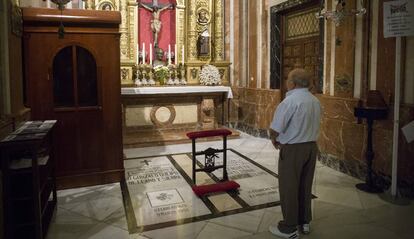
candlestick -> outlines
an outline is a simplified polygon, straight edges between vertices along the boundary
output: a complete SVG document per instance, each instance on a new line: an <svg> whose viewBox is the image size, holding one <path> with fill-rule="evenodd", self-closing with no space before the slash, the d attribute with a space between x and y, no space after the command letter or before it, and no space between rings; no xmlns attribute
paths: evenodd
<svg viewBox="0 0 414 239"><path fill-rule="evenodd" d="M175 43L174 50L174 54L175 52L174 57L175 55L174 59L175 61L174 62L176 66L178 63L178 57L177 46Z"/></svg>
<svg viewBox="0 0 414 239"><path fill-rule="evenodd" d="M182 64L184 67L184 46L182 46L182 57L181 55L182 59L180 60L182 60Z"/></svg>
<svg viewBox="0 0 414 239"><path fill-rule="evenodd" d="M171 46L169 43L168 48L168 65L172 64L171 63Z"/></svg>
<svg viewBox="0 0 414 239"><path fill-rule="evenodd" d="M145 64L145 59L146 61L145 56L145 43L143 43L143 48L142 52L143 64Z"/></svg>
<svg viewBox="0 0 414 239"><path fill-rule="evenodd" d="M149 60L150 62L149 63L152 67L152 44L150 43L149 49L150 47L149 52Z"/></svg>

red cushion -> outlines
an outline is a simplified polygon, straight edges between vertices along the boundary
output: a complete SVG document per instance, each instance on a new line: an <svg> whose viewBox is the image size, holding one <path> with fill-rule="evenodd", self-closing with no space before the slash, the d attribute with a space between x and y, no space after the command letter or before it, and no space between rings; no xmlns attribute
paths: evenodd
<svg viewBox="0 0 414 239"><path fill-rule="evenodd" d="M223 136L227 136L232 134L233 133L229 130L225 129L219 129L215 130L210 130L200 131L190 132L186 134L188 138L193 139L206 137Z"/></svg>
<svg viewBox="0 0 414 239"><path fill-rule="evenodd" d="M225 191L234 190L240 187L240 186L237 182L233 181L224 181L226 182L221 182L214 184L205 185L195 186L192 187L193 192L199 197L204 195L205 194L216 192Z"/></svg>

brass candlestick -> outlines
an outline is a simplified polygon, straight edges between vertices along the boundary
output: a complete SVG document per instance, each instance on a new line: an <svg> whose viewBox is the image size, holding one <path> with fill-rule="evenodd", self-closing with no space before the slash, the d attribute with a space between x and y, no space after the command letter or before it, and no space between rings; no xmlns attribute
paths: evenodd
<svg viewBox="0 0 414 239"><path fill-rule="evenodd" d="M168 70L169 68L168 74L168 78L167 85L174 85L174 80L172 79L174 71L174 65L170 64L169 66L168 64Z"/></svg>
<svg viewBox="0 0 414 239"><path fill-rule="evenodd" d="M145 64L141 64L140 66L142 74L142 85L144 86L148 85L147 74L146 70L146 66Z"/></svg>
<svg viewBox="0 0 414 239"><path fill-rule="evenodd" d="M185 66L182 64L180 64L179 68L181 73L180 76L181 79L180 84L183 85L187 85L187 82L185 76Z"/></svg>
<svg viewBox="0 0 414 239"><path fill-rule="evenodd" d="M142 75L141 70L139 65L136 65L135 68L136 75L135 82L136 86L142 86L142 82L141 81Z"/></svg>
<svg viewBox="0 0 414 239"><path fill-rule="evenodd" d="M156 84L155 80L154 79L153 67L150 65L149 64L147 69L148 75L148 84L152 86Z"/></svg>
<svg viewBox="0 0 414 239"><path fill-rule="evenodd" d="M179 76L179 70L180 72L179 66L175 65L174 66L174 85L180 85L180 80L178 76Z"/></svg>

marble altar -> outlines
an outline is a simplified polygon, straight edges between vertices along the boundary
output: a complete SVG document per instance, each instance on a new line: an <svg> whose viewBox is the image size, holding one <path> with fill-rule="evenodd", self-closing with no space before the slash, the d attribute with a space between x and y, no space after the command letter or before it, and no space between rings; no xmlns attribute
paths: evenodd
<svg viewBox="0 0 414 239"><path fill-rule="evenodd" d="M233 97L231 88L227 86L172 86L170 87L127 87L121 89L123 115L124 147L134 147L154 145L160 145L184 142L189 142L185 134L189 131L222 128L227 126L228 122L229 99ZM238 133L234 130L233 134L237 137Z"/></svg>

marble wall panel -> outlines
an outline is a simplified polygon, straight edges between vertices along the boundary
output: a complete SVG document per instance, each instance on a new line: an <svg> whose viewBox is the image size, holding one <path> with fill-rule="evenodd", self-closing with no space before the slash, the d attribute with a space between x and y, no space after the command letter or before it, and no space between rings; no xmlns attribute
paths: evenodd
<svg viewBox="0 0 414 239"><path fill-rule="evenodd" d="M257 65L258 61L257 55L258 49L257 45L258 43L258 31L257 26L258 28L257 20L258 22L257 16L258 12L257 9L260 3L259 1L248 1L248 15L249 19L248 26L248 61L249 65L248 72L248 86L253 88L257 88L258 72L259 70Z"/></svg>
<svg viewBox="0 0 414 239"><path fill-rule="evenodd" d="M125 107L125 127L144 126L149 126L153 125L151 118L151 112L155 106L152 105L143 105L139 106L129 106ZM175 111L175 116L172 123L175 124L198 123L198 104L178 104L172 106ZM166 107L161 107L155 112L155 116L158 121L163 122L167 121L170 117L171 113Z"/></svg>
<svg viewBox="0 0 414 239"><path fill-rule="evenodd" d="M267 136L267 130L270 123L273 118L274 111L279 103L280 101L280 91L278 90L246 88L238 87L240 88L233 87L233 93L237 91L237 100L232 100L231 106L230 113L232 117L232 122L244 129L246 129L250 132L257 136L264 135L262 136Z"/></svg>
<svg viewBox="0 0 414 239"><path fill-rule="evenodd" d="M375 89L380 90L386 102L388 103L392 102L391 98L394 94L395 70L395 53L396 41L394 37L388 38L384 38L383 31L383 3L389 0L379 0L379 8L378 35L377 42L378 46L377 51L376 85Z"/></svg>
<svg viewBox="0 0 414 239"><path fill-rule="evenodd" d="M319 95L318 98L320 101L323 108L323 114L325 118L326 118L349 121L351 122L357 120L354 116L354 109L357 105L357 99L342 98L326 96L327 95Z"/></svg>
<svg viewBox="0 0 414 239"><path fill-rule="evenodd" d="M355 29L356 31L355 17L348 17L338 26L337 26L335 31L336 33L335 40L336 38L335 53L335 72L334 74L335 86L334 88L335 96L344 97L352 97L353 95L354 79L355 55ZM356 8L356 0L348 0L345 7L349 10Z"/></svg>
<svg viewBox="0 0 414 239"><path fill-rule="evenodd" d="M333 97L324 95L317 95L323 108L323 118L321 124L321 130L318 142L321 152L324 156L324 162L341 171L360 178L364 178L366 167L365 156L367 137L367 128L365 120L359 125L353 114L354 108L357 104L357 99ZM273 117L274 110L280 102L280 92L276 90L237 88L235 87L233 92L237 92L237 100L231 104L232 126L253 135L261 137L268 137L267 132L268 127ZM388 119L374 122L373 140L373 146L375 153L375 157L373 165L374 171L380 175L391 175L392 151L392 142L393 128L392 115L393 109L389 108L390 113ZM414 160L411 159L414 154L414 143L408 144L401 135L399 146L399 175L402 183L414 184ZM410 105L401 106L401 127L414 119L414 106Z"/></svg>

